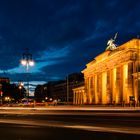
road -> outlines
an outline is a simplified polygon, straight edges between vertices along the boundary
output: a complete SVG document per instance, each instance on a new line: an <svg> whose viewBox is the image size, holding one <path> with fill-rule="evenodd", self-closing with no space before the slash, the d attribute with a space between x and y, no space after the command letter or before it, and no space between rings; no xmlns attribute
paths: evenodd
<svg viewBox="0 0 140 140"><path fill-rule="evenodd" d="M0 124L0 139L3 140L95 140L93 139L98 140L119 140L138 140L139 138L139 136L135 135L129 135L118 133L109 133L101 132L97 131L97 132L86 131L78 129L59 128L55 127L42 127L38 126L13 124L9 124L3 123L5 124Z"/></svg>
<svg viewBox="0 0 140 140"><path fill-rule="evenodd" d="M86 110L82 109L51 108L43 109L34 109L36 108L28 109L5 108L0 110L0 136L2 140L9 139L19 140L34 139L62 139L66 140L73 139L88 140L99 139L97 140L104 139L112 140L121 139L125 140L134 139L140 139L140 110L135 109L127 110L115 110L97 109L93 110L89 109Z"/></svg>

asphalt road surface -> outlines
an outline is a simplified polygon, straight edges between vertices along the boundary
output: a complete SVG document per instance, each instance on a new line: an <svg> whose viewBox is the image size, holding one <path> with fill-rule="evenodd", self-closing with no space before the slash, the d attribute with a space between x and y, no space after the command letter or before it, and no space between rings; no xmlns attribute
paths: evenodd
<svg viewBox="0 0 140 140"><path fill-rule="evenodd" d="M34 109L30 110L11 110L5 109L7 110L0 110L0 140L32 140L36 139L41 140L69 140L73 139L74 140L107 140L127 140L132 139L130 140L140 139L140 110L135 111L131 110L121 111L120 110L116 111L112 110L110 111L104 110L100 111L98 110L94 111L80 110L43 110L44 111Z"/></svg>
<svg viewBox="0 0 140 140"><path fill-rule="evenodd" d="M139 138L139 136L138 135L134 135L117 133L112 133L93 131L95 132L81 130L77 129L60 128L56 127L46 127L30 125L12 124L1 123L3 124L0 124L0 139L3 140L104 140L138 140Z"/></svg>

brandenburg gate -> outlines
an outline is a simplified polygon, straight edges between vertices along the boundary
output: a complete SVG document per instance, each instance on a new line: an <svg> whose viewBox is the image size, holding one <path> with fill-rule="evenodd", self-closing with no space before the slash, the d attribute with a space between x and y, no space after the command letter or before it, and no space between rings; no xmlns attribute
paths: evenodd
<svg viewBox="0 0 140 140"><path fill-rule="evenodd" d="M86 67L82 72L84 75L85 82L84 89L84 94L83 94L83 90L81 95L84 95L83 97L80 96L81 101L78 102L85 104L130 104L131 101L135 102L135 104L139 104L140 94L140 39L133 39L125 43L120 46L113 46L114 44L113 40L108 40L111 42L108 42L108 46L104 52L94 58L94 60L90 62L86 65ZM74 93L74 102L75 104L77 100L80 100L75 97L80 97L75 94L79 94L80 93L73 89Z"/></svg>

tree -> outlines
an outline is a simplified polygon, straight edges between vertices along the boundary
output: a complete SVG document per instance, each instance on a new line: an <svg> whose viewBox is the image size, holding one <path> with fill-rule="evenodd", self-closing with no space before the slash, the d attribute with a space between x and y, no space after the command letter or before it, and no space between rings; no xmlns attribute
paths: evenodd
<svg viewBox="0 0 140 140"><path fill-rule="evenodd" d="M3 98L8 97L9 97L14 100L12 101L15 102L20 101L23 97L24 99L25 93L25 88L24 87L21 89L19 89L18 85L14 84L6 83L2 83L2 86Z"/></svg>

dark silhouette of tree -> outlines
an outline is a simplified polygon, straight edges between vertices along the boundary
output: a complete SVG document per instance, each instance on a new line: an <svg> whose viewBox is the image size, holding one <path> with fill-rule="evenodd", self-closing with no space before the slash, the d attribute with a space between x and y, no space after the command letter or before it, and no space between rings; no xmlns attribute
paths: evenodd
<svg viewBox="0 0 140 140"><path fill-rule="evenodd" d="M25 88L23 87L20 89L18 85L14 84L6 83L1 83L2 85L3 99L5 98L3 97L7 97L7 96L11 98L12 100L13 98L12 102L16 102L21 100L21 99L25 97Z"/></svg>

